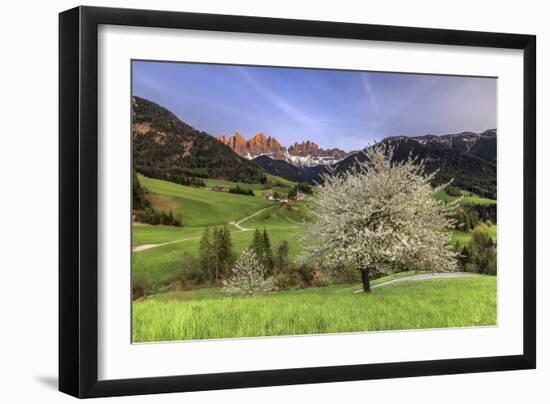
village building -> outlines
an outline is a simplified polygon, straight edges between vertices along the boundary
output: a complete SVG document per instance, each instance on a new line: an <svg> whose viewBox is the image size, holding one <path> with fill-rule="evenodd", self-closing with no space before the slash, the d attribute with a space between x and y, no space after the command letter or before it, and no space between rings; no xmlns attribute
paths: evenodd
<svg viewBox="0 0 550 404"><path fill-rule="evenodd" d="M222 192L229 192L229 188L220 186L214 186L211 188L213 191Z"/></svg>

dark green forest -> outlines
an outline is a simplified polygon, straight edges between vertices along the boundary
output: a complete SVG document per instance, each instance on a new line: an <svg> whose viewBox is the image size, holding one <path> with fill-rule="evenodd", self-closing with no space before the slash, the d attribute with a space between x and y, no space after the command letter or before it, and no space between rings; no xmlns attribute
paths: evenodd
<svg viewBox="0 0 550 404"><path fill-rule="evenodd" d="M248 183L265 183L266 177L262 169L234 153L231 149L208 134L197 130L181 121L173 114L157 104L138 97L133 97L133 123L132 127L134 168L138 172L153 178L163 179L186 185L202 185L201 181L191 177L206 178L215 178Z"/></svg>

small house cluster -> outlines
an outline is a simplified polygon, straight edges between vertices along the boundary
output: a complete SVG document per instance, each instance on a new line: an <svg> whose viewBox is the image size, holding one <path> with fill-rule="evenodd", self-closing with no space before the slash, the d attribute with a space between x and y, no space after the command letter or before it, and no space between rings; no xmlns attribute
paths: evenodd
<svg viewBox="0 0 550 404"><path fill-rule="evenodd" d="M294 195L289 197L285 197L278 194L278 193L271 190L270 190L263 192L263 196L265 199L277 201L281 203L285 204L289 202L289 200L298 201L302 201L306 199L306 194L299 192L298 192Z"/></svg>
<svg viewBox="0 0 550 404"><path fill-rule="evenodd" d="M228 187L216 186L211 187L212 191L223 192L228 192L230 191Z"/></svg>

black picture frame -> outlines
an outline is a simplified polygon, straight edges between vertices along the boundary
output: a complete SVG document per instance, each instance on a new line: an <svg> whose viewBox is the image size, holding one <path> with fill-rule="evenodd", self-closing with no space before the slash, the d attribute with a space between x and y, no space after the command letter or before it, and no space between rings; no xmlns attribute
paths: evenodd
<svg viewBox="0 0 550 404"><path fill-rule="evenodd" d="M78 7L59 14L59 284L59 391L81 398L206 390L315 383L525 369L533 369L536 365L536 140L536 37L532 35L463 31L286 19L110 8ZM201 30L349 39L517 49L523 50L524 67L523 112L524 227L523 240L523 355L506 356L288 369L98 381L98 138L98 28L100 24Z"/></svg>

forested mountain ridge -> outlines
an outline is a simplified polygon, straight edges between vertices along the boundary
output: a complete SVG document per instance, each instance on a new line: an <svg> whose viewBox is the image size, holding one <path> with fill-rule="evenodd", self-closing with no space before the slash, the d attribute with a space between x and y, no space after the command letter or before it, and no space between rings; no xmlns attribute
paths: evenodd
<svg viewBox="0 0 550 404"><path fill-rule="evenodd" d="M438 136L431 135L414 137L399 136L386 138L380 143L388 145L394 148L394 161L402 161L411 156L424 160L427 172L437 171L434 183L438 185L453 180L453 185L459 188L487 198L496 199L496 186L497 182L496 169L496 130L489 130L478 134L470 132ZM356 159L364 161L365 155L359 152L348 157L335 165L336 172L348 171L355 163Z"/></svg>
<svg viewBox="0 0 550 404"><path fill-rule="evenodd" d="M213 137L184 123L171 112L155 103L134 95L132 99L132 120L133 162L135 170L149 177L163 179L178 183L188 184L198 182L192 178L216 178L242 182L257 183L266 181L266 177L262 169L232 151L229 147L218 141Z"/></svg>
<svg viewBox="0 0 550 404"><path fill-rule="evenodd" d="M310 182L319 178L320 174L326 171L326 165L308 166L296 166L284 160L274 159L266 155L262 155L255 158L251 161L271 174L277 176L281 177L290 181L301 182Z"/></svg>
<svg viewBox="0 0 550 404"><path fill-rule="evenodd" d="M439 136L429 135L412 137L402 136L387 137L380 142L394 148L394 161L403 161L411 156L424 160L427 173L437 171L434 186L453 180L453 186L486 198L496 199L496 146L497 138L495 128L479 133L467 132ZM294 181L322 181L321 174L326 172L326 166L297 167L282 160L276 160L266 156L259 156L252 161L270 173ZM360 151L352 154L332 166L336 173L345 172L356 164L356 160L363 161L365 157L364 153Z"/></svg>
<svg viewBox="0 0 550 404"><path fill-rule="evenodd" d="M132 98L132 117L133 161L135 170L149 177L167 180L186 185L202 185L200 178L215 178L247 183L264 183L266 179L265 171L293 181L321 181L321 174L326 171L326 166L297 166L286 161L273 159L265 155L249 160L239 155L223 142L184 123L168 110L155 103L136 96ZM487 198L496 199L496 148L497 136L495 128L479 133L467 132L438 136L430 135L410 137L398 136L385 138L381 143L391 145L394 149L394 160L402 161L411 155L424 160L428 172L437 171L435 185L453 180L453 185L459 188ZM356 159L362 161L365 157L362 152L357 152L332 165L336 173L346 171L355 165Z"/></svg>

